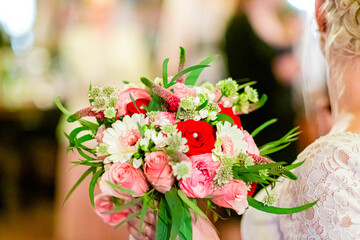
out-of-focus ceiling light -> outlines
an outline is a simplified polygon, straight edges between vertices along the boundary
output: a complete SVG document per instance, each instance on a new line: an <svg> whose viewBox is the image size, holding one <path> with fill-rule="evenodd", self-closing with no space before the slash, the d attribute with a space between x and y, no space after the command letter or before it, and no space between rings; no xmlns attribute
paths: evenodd
<svg viewBox="0 0 360 240"><path fill-rule="evenodd" d="M315 4L314 0L287 0L288 3L293 7L297 9L302 11L313 12L314 10Z"/></svg>

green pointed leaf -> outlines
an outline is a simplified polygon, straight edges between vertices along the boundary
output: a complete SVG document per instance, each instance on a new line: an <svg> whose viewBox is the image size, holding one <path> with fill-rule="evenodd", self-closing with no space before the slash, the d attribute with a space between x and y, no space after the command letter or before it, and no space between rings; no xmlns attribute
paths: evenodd
<svg viewBox="0 0 360 240"><path fill-rule="evenodd" d="M251 134L252 137L254 137L263 130L269 126L275 123L276 121L277 123L277 119L272 119L270 120L269 120L264 123L254 130Z"/></svg>
<svg viewBox="0 0 360 240"><path fill-rule="evenodd" d="M305 161L306 160L302 161L298 163L289 165L285 167L285 169L290 170L294 169L302 165Z"/></svg>
<svg viewBox="0 0 360 240"><path fill-rule="evenodd" d="M130 84L130 82L125 80L122 82L125 84Z"/></svg>
<svg viewBox="0 0 360 240"><path fill-rule="evenodd" d="M73 186L66 196L65 199L63 203L65 203L67 200L71 195L74 191L87 176L92 172L93 172L94 168L95 169L97 168L91 167L85 171Z"/></svg>
<svg viewBox="0 0 360 240"><path fill-rule="evenodd" d="M170 212L167 205L166 200L163 198L161 198L159 205L158 217L156 227L156 235L155 239L158 240L168 240L170 236L171 224L170 216Z"/></svg>
<svg viewBox="0 0 360 240"><path fill-rule="evenodd" d="M198 79L204 68L201 68L191 72L187 77L185 81L185 83L186 85L195 86L196 83ZM211 63L217 56L218 55L212 55L208 57L199 63L201 64L199 65L207 65Z"/></svg>
<svg viewBox="0 0 360 240"><path fill-rule="evenodd" d="M196 111L199 111L203 109L207 106L208 102L208 99L205 99L207 100L196 108Z"/></svg>
<svg viewBox="0 0 360 240"><path fill-rule="evenodd" d="M143 127L137 122L137 125L140 133L143 138L145 136L145 132Z"/></svg>
<svg viewBox="0 0 360 240"><path fill-rule="evenodd" d="M99 125L95 123L82 119L81 119L79 120L78 120L82 126L89 128L87 129L90 130L97 131L99 127Z"/></svg>
<svg viewBox="0 0 360 240"><path fill-rule="evenodd" d="M232 124L233 125L235 124L233 120L229 115L223 113L219 113L218 112L217 117L215 121L226 121Z"/></svg>
<svg viewBox="0 0 360 240"><path fill-rule="evenodd" d="M167 86L168 82L168 72L167 65L168 67L169 58L166 58L163 63L163 86Z"/></svg>
<svg viewBox="0 0 360 240"><path fill-rule="evenodd" d="M176 80L187 73L191 72L198 69L203 69L207 67L210 67L210 65L194 65L194 66L187 68L181 71L177 74L171 79L170 83L164 86L167 88L171 87L172 85L176 84Z"/></svg>
<svg viewBox="0 0 360 240"><path fill-rule="evenodd" d="M81 137L76 139L75 142L78 143L82 143L95 139L91 134L86 134L88 135L85 135Z"/></svg>
<svg viewBox="0 0 360 240"><path fill-rule="evenodd" d="M261 202L249 196L247 196L247 199L250 206L260 211L281 215L282 214L290 214L300 212L308 209L313 206L317 203L317 201L300 206L292 208L280 208L271 206L267 206L265 205Z"/></svg>
<svg viewBox="0 0 360 240"><path fill-rule="evenodd" d="M92 207L95 207L94 198L94 193L95 187L100 176L104 173L104 169L102 168L98 170L98 171L94 173L89 185L89 196Z"/></svg>
<svg viewBox="0 0 360 240"><path fill-rule="evenodd" d="M147 213L148 203L149 201L147 197L144 197L143 199L142 208L140 212L140 218L138 230L138 234L141 235L143 226L145 219L146 211Z"/></svg>
<svg viewBox="0 0 360 240"><path fill-rule="evenodd" d="M114 227L117 228L124 224L125 223L132 220L133 219L139 216L140 215L140 211L137 212L132 214L127 217L121 222Z"/></svg>
<svg viewBox="0 0 360 240"><path fill-rule="evenodd" d="M179 232L179 240L192 240L193 231L192 230L192 221L191 216L189 210L190 209L186 207L182 207L183 211L182 216L183 214L183 220L180 227Z"/></svg>
<svg viewBox="0 0 360 240"><path fill-rule="evenodd" d="M86 161L76 161L72 162L73 164L78 165L82 165L87 166L99 168L97 167L102 167L105 165L101 162L93 162L85 160Z"/></svg>
<svg viewBox="0 0 360 240"><path fill-rule="evenodd" d="M58 108L63 114L67 115L71 115L71 113L62 105L61 100L59 96L58 95L55 99L55 103Z"/></svg>
<svg viewBox="0 0 360 240"><path fill-rule="evenodd" d="M135 192L127 188L125 188L121 186L115 184L109 181L106 181L106 183L110 185L113 188L121 191L128 194L133 195L135 194Z"/></svg>
<svg viewBox="0 0 360 240"><path fill-rule="evenodd" d="M139 113L141 113L138 107L137 106L135 101L132 95L130 93L129 95L131 100L134 106L138 112Z"/></svg>
<svg viewBox="0 0 360 240"><path fill-rule="evenodd" d="M129 208L133 206L142 201L143 201L143 197L136 197L138 198L134 198L128 202L120 206L116 206L113 210L102 212L100 213L103 214L111 214L119 212Z"/></svg>
<svg viewBox="0 0 360 240"><path fill-rule="evenodd" d="M178 189L178 194L182 201L188 206L194 210L194 212L205 218L207 218L207 217L203 212L197 205L196 203L192 201L184 194L182 190Z"/></svg>
<svg viewBox="0 0 360 240"><path fill-rule="evenodd" d="M170 240L175 240L179 232L180 227L183 220L183 207L182 202L177 194L177 192L175 188L171 188L168 192L165 193L165 198L170 210L171 218L171 223Z"/></svg>
<svg viewBox="0 0 360 240"><path fill-rule="evenodd" d="M88 161L92 161L95 160L95 159L91 157L84 153L84 151L80 148L76 148L76 149L80 155Z"/></svg>
<svg viewBox="0 0 360 240"><path fill-rule="evenodd" d="M253 85L257 83L256 81L253 81L249 82L239 85L239 90L240 90L248 86L249 86ZM248 79L247 78L243 79L247 81ZM240 80L236 82L242 81Z"/></svg>
<svg viewBox="0 0 360 240"><path fill-rule="evenodd" d="M179 66L179 70L180 72L183 68L184 67L186 58L185 57L185 49L182 47L180 47L180 57Z"/></svg>

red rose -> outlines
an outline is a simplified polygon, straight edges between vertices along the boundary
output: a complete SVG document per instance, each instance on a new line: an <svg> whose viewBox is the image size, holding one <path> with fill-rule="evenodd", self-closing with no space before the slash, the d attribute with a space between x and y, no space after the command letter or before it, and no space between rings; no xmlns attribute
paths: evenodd
<svg viewBox="0 0 360 240"><path fill-rule="evenodd" d="M247 194L248 196L252 197L254 194L255 190L257 186L257 183L256 182L252 182L251 185L251 187Z"/></svg>
<svg viewBox="0 0 360 240"><path fill-rule="evenodd" d="M220 113L226 114L226 115L230 116L233 120L235 124L239 128L241 128L241 124L240 117L236 116L233 111L231 107L223 107L220 103L219 106L221 109Z"/></svg>
<svg viewBox="0 0 360 240"><path fill-rule="evenodd" d="M213 128L209 123L202 121L187 120L177 123L177 127L179 131L181 131L183 137L187 139L187 144L189 148L188 155L194 155L208 153L214 148L215 140L213 133Z"/></svg>

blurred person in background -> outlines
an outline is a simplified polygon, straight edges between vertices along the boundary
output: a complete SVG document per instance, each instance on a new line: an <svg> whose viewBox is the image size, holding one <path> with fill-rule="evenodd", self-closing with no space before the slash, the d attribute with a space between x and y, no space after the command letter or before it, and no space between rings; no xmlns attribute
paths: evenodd
<svg viewBox="0 0 360 240"><path fill-rule="evenodd" d="M139 8L145 14L144 9L140 7L142 3L128 0L116 1L109 0L105 1L88 0L79 2L67 2L60 14L64 14L62 30L59 36L59 53L66 65L68 74L67 91L65 98L67 108L72 112L86 106L87 93L90 83L93 86L110 84L116 87L122 87L124 79L132 84L138 83L141 76L152 76L150 64L151 43L144 27L145 20L141 24L138 13ZM66 152L67 141L61 132L60 134L60 149L58 162L56 207L56 228L55 239L64 240L120 239L128 239L128 234L126 228L122 227L115 229L103 222L91 207L88 195L88 186L90 179L86 179L74 192L64 205L63 202L67 193L86 169L81 167L72 168L72 162L81 158L76 152ZM63 129L68 133L74 125L67 124L58 128ZM152 1L154 5L160 1ZM151 29L151 25L146 28ZM149 8L153 10L157 8Z"/></svg>
<svg viewBox="0 0 360 240"><path fill-rule="evenodd" d="M227 58L229 75L234 79L241 81L241 79L247 78L251 81L258 82L255 86L260 94L264 93L268 96L268 100L264 106L258 110L248 115L242 115L241 120L244 127L250 132L268 120L274 118L278 119L277 123L267 128L255 137L255 141L259 147L271 140L277 140L283 136L294 127L296 113L292 104L292 91L291 87L294 80L298 78L300 73L300 65L293 52L293 47L298 41L302 32L300 19L295 11L289 8L285 0L238 0L237 5L237 11L230 22L226 31L225 44L224 48ZM277 161L284 161L289 163L295 160L297 152L296 144L292 144L281 151L271 155L272 158Z"/></svg>

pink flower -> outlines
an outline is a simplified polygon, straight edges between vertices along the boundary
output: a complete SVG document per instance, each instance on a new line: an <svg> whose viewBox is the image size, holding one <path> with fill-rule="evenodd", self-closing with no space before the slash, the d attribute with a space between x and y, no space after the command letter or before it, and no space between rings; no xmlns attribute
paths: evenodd
<svg viewBox="0 0 360 240"><path fill-rule="evenodd" d="M101 217L104 222L110 224L108 225L114 226L118 224L124 220L129 214L130 213L129 209L126 209L122 211L116 213L108 214L103 214L100 212L110 211L114 209L115 205L111 200L111 196L103 194L100 194L95 197L95 212Z"/></svg>
<svg viewBox="0 0 360 240"><path fill-rule="evenodd" d="M187 86L187 85L180 83L176 83L176 84L172 86L169 88L170 90L173 89L174 91L175 96L179 97L180 98L186 97L190 95L191 96L196 97L196 90Z"/></svg>
<svg viewBox="0 0 360 240"><path fill-rule="evenodd" d="M104 141L102 140L104 135L103 132L106 128L104 124L102 125L98 128L98 129L97 133L95 137L98 143L102 143Z"/></svg>
<svg viewBox="0 0 360 240"><path fill-rule="evenodd" d="M227 208L230 208L236 211L239 215L243 214L245 210L248 206L247 197L247 192L248 192L246 184L243 181L239 180L230 180L230 182L222 188L217 190L212 193L211 198L212 202L213 202L219 206Z"/></svg>
<svg viewBox="0 0 360 240"><path fill-rule="evenodd" d="M248 153L251 154L260 155L259 149L258 148L254 141L254 140L250 134L245 130L243 132L244 136L243 140L248 144Z"/></svg>
<svg viewBox="0 0 360 240"><path fill-rule="evenodd" d="M168 160L167 155L163 152L151 152L153 153L148 153L145 158L144 171L145 175L148 180L153 186L154 188L160 192L164 193L170 190L171 187L174 183L175 178L174 177L172 173L172 169L170 165L168 164Z"/></svg>
<svg viewBox="0 0 360 240"><path fill-rule="evenodd" d="M154 120L156 125L165 125L171 123L173 125L175 125L175 114L170 112L159 112Z"/></svg>
<svg viewBox="0 0 360 240"><path fill-rule="evenodd" d="M141 113L145 114L146 113L145 109L142 108L142 104L143 105L149 106L148 105L151 99L151 97L148 91L144 89L136 88L130 88L118 94L118 98L115 104L115 108L118 110L117 117L121 116L128 115L132 116L135 113ZM136 105L136 108L134 105L131 99L130 95L132 96L134 101ZM138 110L139 108L140 112Z"/></svg>
<svg viewBox="0 0 360 240"><path fill-rule="evenodd" d="M182 190L188 197L199 198L203 198L207 196L213 192L212 186L212 182L214 175L215 177L216 170L219 166L219 162L212 160L212 153L208 153L204 154L198 155L193 155L189 157L192 163L192 169L193 169L191 177L184 179L179 180L179 185Z"/></svg>
<svg viewBox="0 0 360 240"><path fill-rule="evenodd" d="M219 105L220 103L223 107L227 108L231 108L234 102L235 101L231 98L227 97L222 97L221 100L220 98L221 96L221 92L218 88L214 88L214 93L215 95L214 102L218 102ZM219 102L219 98L220 100Z"/></svg>
<svg viewBox="0 0 360 240"><path fill-rule="evenodd" d="M103 174L102 179L100 183L100 188L103 193L106 194L127 200L132 197L136 197L143 196L145 192L147 192L149 188L148 184L144 175L142 171L133 167L133 165L126 163L117 162L111 165L110 169ZM132 190L132 191L136 193L131 195L122 191L118 189L115 189L106 182L108 181L122 187Z"/></svg>

